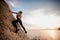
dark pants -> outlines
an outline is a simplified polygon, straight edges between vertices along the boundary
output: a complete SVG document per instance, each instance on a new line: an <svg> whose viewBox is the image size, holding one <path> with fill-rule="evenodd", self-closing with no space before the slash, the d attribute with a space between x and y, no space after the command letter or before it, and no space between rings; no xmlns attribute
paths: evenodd
<svg viewBox="0 0 60 40"><path fill-rule="evenodd" d="M16 24L17 23L19 22L21 26L25 32L26 34L27 32L24 26L23 25L21 20L15 20L12 22L14 27L17 29L18 28Z"/></svg>

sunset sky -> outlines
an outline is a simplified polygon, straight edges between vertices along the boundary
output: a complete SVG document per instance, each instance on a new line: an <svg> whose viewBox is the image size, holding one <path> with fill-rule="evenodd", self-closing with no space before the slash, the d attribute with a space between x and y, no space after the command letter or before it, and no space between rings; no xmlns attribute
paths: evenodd
<svg viewBox="0 0 60 40"><path fill-rule="evenodd" d="M32 25L36 25L36 27L30 27L33 29L37 29L41 28L41 29L54 28L58 26L60 26L60 0L6 0L6 1L8 4L11 10L15 12L23 11L23 15L22 20L24 23ZM16 15L14 13L13 15L16 17ZM27 28L28 28L28 27L27 26Z"/></svg>

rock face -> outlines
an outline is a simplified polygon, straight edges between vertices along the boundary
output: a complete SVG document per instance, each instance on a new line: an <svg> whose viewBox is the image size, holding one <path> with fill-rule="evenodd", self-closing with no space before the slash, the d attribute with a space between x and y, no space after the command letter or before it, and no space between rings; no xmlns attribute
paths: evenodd
<svg viewBox="0 0 60 40"><path fill-rule="evenodd" d="M11 12L10 13L10 8L9 7L4 0L0 0L0 40L29 40L29 39L22 29L20 27L20 29L17 34L14 32L16 30L14 26L12 25L12 21L15 20ZM18 24L17 23L17 25L18 25Z"/></svg>

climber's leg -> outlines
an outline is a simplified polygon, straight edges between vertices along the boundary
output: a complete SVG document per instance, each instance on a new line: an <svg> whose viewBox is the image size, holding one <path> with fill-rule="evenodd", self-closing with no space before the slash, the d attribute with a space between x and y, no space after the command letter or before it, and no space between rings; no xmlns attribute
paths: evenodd
<svg viewBox="0 0 60 40"><path fill-rule="evenodd" d="M17 24L16 26L17 20L13 20L15 21L12 21L14 27L17 29Z"/></svg>
<svg viewBox="0 0 60 40"><path fill-rule="evenodd" d="M27 32L25 28L22 23L22 21L19 21L19 22L21 26L25 32L26 34Z"/></svg>
<svg viewBox="0 0 60 40"><path fill-rule="evenodd" d="M17 27L16 23L19 23L17 22L19 21L16 20L12 21L13 25L16 29L15 33L17 33L19 29Z"/></svg>

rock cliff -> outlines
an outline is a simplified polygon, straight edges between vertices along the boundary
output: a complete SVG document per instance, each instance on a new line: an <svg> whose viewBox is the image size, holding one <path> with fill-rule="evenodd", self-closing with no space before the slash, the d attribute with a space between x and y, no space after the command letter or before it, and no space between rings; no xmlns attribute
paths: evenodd
<svg viewBox="0 0 60 40"><path fill-rule="evenodd" d="M4 0L0 0L0 40L29 40L29 39L22 29L20 27L20 29L17 34L14 32L16 30L12 23L13 20L15 20L11 12L10 13L10 9L6 2ZM18 24L17 23L17 25L18 25Z"/></svg>

